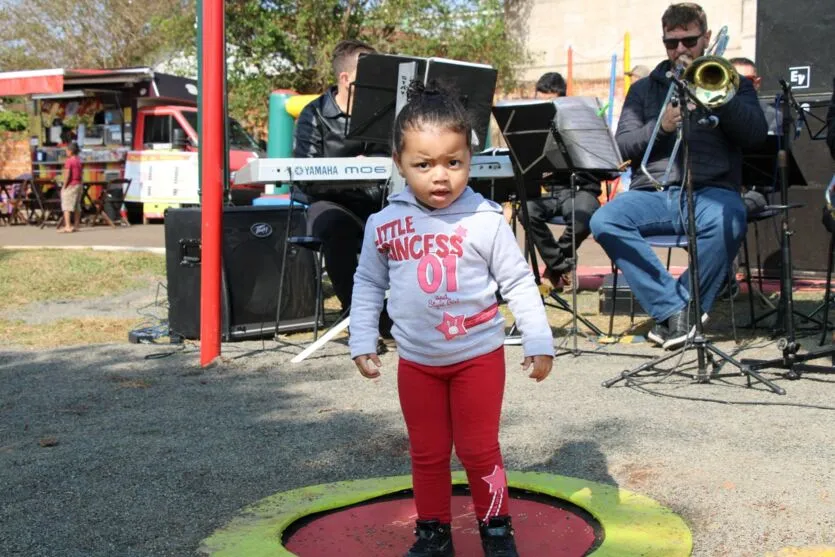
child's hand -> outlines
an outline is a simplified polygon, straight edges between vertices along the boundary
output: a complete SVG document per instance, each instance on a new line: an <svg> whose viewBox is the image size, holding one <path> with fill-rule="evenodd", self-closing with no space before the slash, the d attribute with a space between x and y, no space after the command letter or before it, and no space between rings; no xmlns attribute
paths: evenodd
<svg viewBox="0 0 835 557"><path fill-rule="evenodd" d="M549 355L537 355L532 357L526 357L522 363L522 367L523 371L527 370L533 363L533 370L529 376L539 382L543 381L551 373L553 362L553 357Z"/></svg>
<svg viewBox="0 0 835 557"><path fill-rule="evenodd" d="M353 359L361 375L369 379L378 378L380 375L379 369L382 365L380 360L376 353L361 355Z"/></svg>

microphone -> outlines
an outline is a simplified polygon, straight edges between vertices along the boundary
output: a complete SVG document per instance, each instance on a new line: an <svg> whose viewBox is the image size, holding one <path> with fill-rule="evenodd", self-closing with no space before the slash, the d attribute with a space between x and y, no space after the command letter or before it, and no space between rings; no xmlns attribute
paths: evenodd
<svg viewBox="0 0 835 557"><path fill-rule="evenodd" d="M778 81L785 94L787 94L791 91L791 87L785 80L781 78L782 79L778 79Z"/></svg>
<svg viewBox="0 0 835 557"><path fill-rule="evenodd" d="M800 136L805 124L806 118L805 119L806 106L800 104L797 108L797 118L795 128L795 139L798 139Z"/></svg>

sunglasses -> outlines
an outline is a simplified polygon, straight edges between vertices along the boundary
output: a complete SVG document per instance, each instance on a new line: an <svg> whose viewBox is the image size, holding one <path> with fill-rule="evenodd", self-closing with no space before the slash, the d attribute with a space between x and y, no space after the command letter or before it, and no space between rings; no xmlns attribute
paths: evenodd
<svg viewBox="0 0 835 557"><path fill-rule="evenodd" d="M699 40L703 35L701 33L700 35L684 37L680 38L664 38L662 39L666 49L671 50L675 50L678 46L679 43L683 44L685 48L693 48L697 44Z"/></svg>

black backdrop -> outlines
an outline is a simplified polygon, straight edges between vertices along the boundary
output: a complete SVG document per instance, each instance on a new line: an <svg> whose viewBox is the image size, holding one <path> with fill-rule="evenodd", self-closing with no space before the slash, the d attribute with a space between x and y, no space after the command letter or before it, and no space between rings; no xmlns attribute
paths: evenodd
<svg viewBox="0 0 835 557"><path fill-rule="evenodd" d="M799 87L797 82L793 83L794 91L797 95L832 93L832 80L835 75L835 3L831 0L757 0L757 13L756 60L762 81L761 94L773 94L780 90L779 78L790 81L790 68L809 67L808 87ZM799 70L796 74L806 72Z"/></svg>
<svg viewBox="0 0 835 557"><path fill-rule="evenodd" d="M824 206L824 187L829 181L835 168L824 140L811 139L809 130L822 139L826 136L825 126L818 118L824 119L832 92L832 85L835 74L835 5L834 1L757 0L757 15L756 62L762 81L760 95L763 100L773 101L776 93L781 91L778 79L783 79L792 84L793 92L799 104L808 106L810 113L807 117L809 128L803 129L793 144L793 154L808 186L791 186L789 193L790 201L804 203L803 207L791 210L790 228L795 232L792 238L792 263L797 276L809 273L820 275L826 270L829 234L821 223L821 212ZM764 260L763 266L769 275L779 276L779 219L760 224L761 252ZM753 231L749 229L749 246L753 249ZM809 76L808 82L799 83L799 75ZM779 203L779 194L775 194L771 202ZM796 77L792 81L792 67Z"/></svg>

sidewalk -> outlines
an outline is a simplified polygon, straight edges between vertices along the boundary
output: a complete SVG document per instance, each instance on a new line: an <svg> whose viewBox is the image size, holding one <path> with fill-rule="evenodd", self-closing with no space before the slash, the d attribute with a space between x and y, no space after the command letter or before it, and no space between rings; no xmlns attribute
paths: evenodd
<svg viewBox="0 0 835 557"><path fill-rule="evenodd" d="M165 241L165 226L161 223L114 228L102 226L80 228L78 232L71 234L59 234L52 225L41 229L35 226L25 226L21 225L0 227L0 249L67 248L123 249L136 248L157 253L164 253ZM579 248L578 280L583 290L596 290L600 288L604 276L611 272L611 263L605 251L590 237ZM674 275L680 274L687 266L687 253L680 249L673 249L671 260L671 270ZM823 291L823 281L795 278L793 287L798 290L811 291ZM779 292L779 280L765 280L763 286L764 293ZM667 249L655 249L656 253L662 261L666 261ZM520 248L524 241L524 231L520 229L518 235ZM556 235L561 233L561 227L554 226L553 229Z"/></svg>
<svg viewBox="0 0 835 557"><path fill-rule="evenodd" d="M86 227L82 226L76 233L66 234L58 233L53 225L49 225L42 229L35 226L16 225L0 227L0 248L8 249L13 248L84 247L159 248L164 250L165 240L164 236L165 228L163 224L149 224L114 228L104 226Z"/></svg>
<svg viewBox="0 0 835 557"><path fill-rule="evenodd" d="M73 234L59 234L54 227L48 226L42 229L34 226L10 226L0 227L0 248L29 247L62 247L73 246L82 247L105 246L156 247L165 248L165 226L161 223L157 224L135 225L128 227L111 228L103 226L83 227ZM581 275L598 273L603 269L610 271L610 260L601 247L590 238L581 245L579 253ZM687 266L686 253L682 250L673 250L672 268ZM524 232L520 229L519 235L520 247L524 239ZM666 258L666 250L656 250L660 257ZM556 234L561 232L560 227L553 227Z"/></svg>

